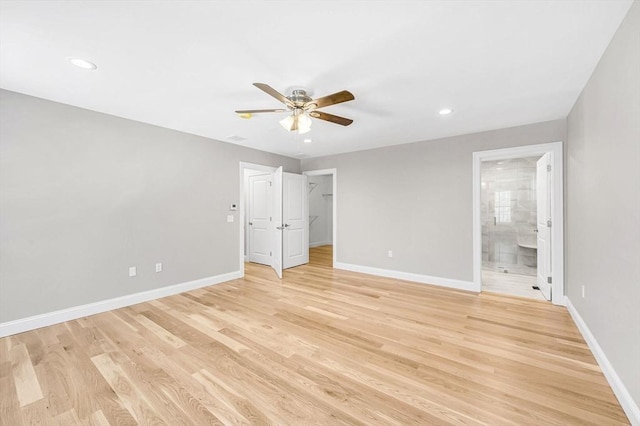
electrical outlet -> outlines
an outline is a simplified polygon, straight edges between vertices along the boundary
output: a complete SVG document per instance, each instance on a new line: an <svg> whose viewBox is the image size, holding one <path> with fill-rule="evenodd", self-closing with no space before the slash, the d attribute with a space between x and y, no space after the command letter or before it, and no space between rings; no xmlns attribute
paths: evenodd
<svg viewBox="0 0 640 426"><path fill-rule="evenodd" d="M585 298L585 287L583 284L581 287L582 294L582 298Z"/></svg>
<svg viewBox="0 0 640 426"><path fill-rule="evenodd" d="M135 277L137 274L137 268L134 266L130 267L129 268L129 277Z"/></svg>
<svg viewBox="0 0 640 426"><path fill-rule="evenodd" d="M388 253L388 258L393 258L393 251L389 250Z"/></svg>
<svg viewBox="0 0 640 426"><path fill-rule="evenodd" d="M157 273L162 272L162 263L156 263L155 266L155 272Z"/></svg>

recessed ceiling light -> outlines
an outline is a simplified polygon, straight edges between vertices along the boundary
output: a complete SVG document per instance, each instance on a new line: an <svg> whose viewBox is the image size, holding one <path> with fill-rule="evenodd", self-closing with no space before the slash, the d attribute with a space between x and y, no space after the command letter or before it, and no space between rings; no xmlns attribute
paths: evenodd
<svg viewBox="0 0 640 426"><path fill-rule="evenodd" d="M453 111L452 109L448 108L444 108L439 111L440 116L441 115L448 115L452 113Z"/></svg>
<svg viewBox="0 0 640 426"><path fill-rule="evenodd" d="M74 65L81 68L89 70L93 70L97 69L97 65L87 60L80 58L72 57L68 57L67 60Z"/></svg>
<svg viewBox="0 0 640 426"><path fill-rule="evenodd" d="M302 140L305 142L303 143L311 143L312 141L312 140L307 138L307 139Z"/></svg>

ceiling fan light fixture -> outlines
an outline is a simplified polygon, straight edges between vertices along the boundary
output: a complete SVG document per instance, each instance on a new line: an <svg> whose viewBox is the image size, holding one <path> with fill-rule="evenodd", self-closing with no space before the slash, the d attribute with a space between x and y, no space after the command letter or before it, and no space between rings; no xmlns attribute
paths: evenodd
<svg viewBox="0 0 640 426"><path fill-rule="evenodd" d="M309 132L311 128L312 121L309 116L305 113L302 113L297 116L298 126L298 133L301 134Z"/></svg>
<svg viewBox="0 0 640 426"><path fill-rule="evenodd" d="M299 110L294 110L293 114L287 117L279 122L284 129L288 131L294 131L299 134L303 134L309 132L311 128L312 121L309 116L305 113Z"/></svg>
<svg viewBox="0 0 640 426"><path fill-rule="evenodd" d="M294 119L292 115L288 116L284 119L279 122L284 129L288 131L292 131L293 129Z"/></svg>

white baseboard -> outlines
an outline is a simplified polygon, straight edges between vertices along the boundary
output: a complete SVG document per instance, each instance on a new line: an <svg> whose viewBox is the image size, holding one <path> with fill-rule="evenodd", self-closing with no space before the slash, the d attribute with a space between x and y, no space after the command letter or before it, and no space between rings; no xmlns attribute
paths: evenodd
<svg viewBox="0 0 640 426"><path fill-rule="evenodd" d="M169 296L204 287L221 283L242 277L240 270L233 272L205 278L160 288L141 292L69 308L11 321L0 323L0 337L3 337L51 325L132 305Z"/></svg>
<svg viewBox="0 0 640 426"><path fill-rule="evenodd" d="M322 246L328 245L330 245L334 244L330 241L326 241L324 242L319 242L309 243L309 248Z"/></svg>
<svg viewBox="0 0 640 426"><path fill-rule="evenodd" d="M359 265L336 262L334 268L341 269L350 271L409 281L469 291L478 292L481 290L471 281L466 281L418 274L406 272L391 270Z"/></svg>
<svg viewBox="0 0 640 426"><path fill-rule="evenodd" d="M631 396L626 387L617 374L600 346L586 324L573 305L568 297L566 297L566 306L575 323L592 352L596 360L624 411L633 426L640 426L640 409Z"/></svg>

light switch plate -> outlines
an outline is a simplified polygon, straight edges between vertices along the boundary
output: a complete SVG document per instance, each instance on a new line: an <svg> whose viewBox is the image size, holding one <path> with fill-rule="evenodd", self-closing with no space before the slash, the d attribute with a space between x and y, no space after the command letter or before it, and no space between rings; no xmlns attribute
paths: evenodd
<svg viewBox="0 0 640 426"><path fill-rule="evenodd" d="M227 222L234 222L234 216L232 215L228 215L227 218Z"/></svg>

